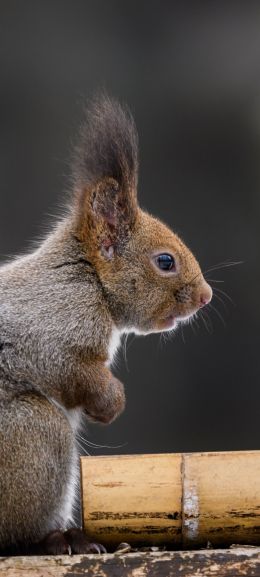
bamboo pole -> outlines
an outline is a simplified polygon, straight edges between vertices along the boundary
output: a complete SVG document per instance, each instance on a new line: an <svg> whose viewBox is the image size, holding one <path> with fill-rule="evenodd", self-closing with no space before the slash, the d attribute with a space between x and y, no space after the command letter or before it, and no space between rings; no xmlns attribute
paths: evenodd
<svg viewBox="0 0 260 577"><path fill-rule="evenodd" d="M83 525L91 540L101 542L109 547L125 541L134 546L151 545L164 545L171 548L205 546L208 541L215 546L228 545L233 543L260 544L260 451L239 452L141 455L130 455L81 458L81 470L83 505Z"/></svg>

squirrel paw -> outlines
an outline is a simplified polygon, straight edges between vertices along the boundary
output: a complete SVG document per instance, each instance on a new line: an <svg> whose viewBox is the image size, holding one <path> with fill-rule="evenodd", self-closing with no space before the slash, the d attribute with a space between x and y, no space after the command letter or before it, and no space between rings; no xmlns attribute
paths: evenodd
<svg viewBox="0 0 260 577"><path fill-rule="evenodd" d="M36 544L32 546L32 553L34 553L34 549L37 554L42 555L66 555L71 554L71 552L69 544L66 540L63 533L59 530L55 530L46 535L43 540Z"/></svg>
<svg viewBox="0 0 260 577"><path fill-rule="evenodd" d="M106 396L104 395L100 402L96 402L96 404L91 406L85 407L85 413L91 421L97 422L105 424L109 424L115 420L123 411L125 407L125 398L124 385L115 377L111 377L109 384L107 386L107 392Z"/></svg>
<svg viewBox="0 0 260 577"><path fill-rule="evenodd" d="M71 528L64 533L64 536L69 545L71 549L71 553L74 554L96 553L98 554L107 552L105 548L102 544L89 542L87 536L82 529L75 528Z"/></svg>
<svg viewBox="0 0 260 577"><path fill-rule="evenodd" d="M93 553L97 554L106 553L105 547L101 544L93 543L89 542L85 533L81 529L73 528L64 532L57 530L51 532L40 542L32 546L32 554L45 555L63 555L80 554Z"/></svg>

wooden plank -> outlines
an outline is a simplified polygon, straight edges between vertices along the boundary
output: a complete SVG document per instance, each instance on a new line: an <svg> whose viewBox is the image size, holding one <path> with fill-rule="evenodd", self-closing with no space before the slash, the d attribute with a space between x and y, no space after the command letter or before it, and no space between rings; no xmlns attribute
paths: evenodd
<svg viewBox="0 0 260 577"><path fill-rule="evenodd" d="M91 577L195 577L260 577L260 548L239 548L227 550L207 550L175 552L143 553L131 553L120 556L113 554L101 555L86 555L47 557L20 557L0 558L0 577L76 577L84 575Z"/></svg>
<svg viewBox="0 0 260 577"><path fill-rule="evenodd" d="M83 506L83 524L90 538L113 547L122 541L126 541L135 546L164 544L170 548L206 546L208 539L213 545L224 546L234 543L260 544L260 451L240 452L143 455L92 457L82 457L81 462Z"/></svg>

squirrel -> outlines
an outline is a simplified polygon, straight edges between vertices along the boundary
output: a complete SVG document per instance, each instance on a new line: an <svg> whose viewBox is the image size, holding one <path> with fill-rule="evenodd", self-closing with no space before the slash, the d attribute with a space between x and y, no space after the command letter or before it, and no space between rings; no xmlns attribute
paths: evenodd
<svg viewBox="0 0 260 577"><path fill-rule="evenodd" d="M205 280L197 260L181 239L162 222L141 209L137 201L138 155L138 138L135 123L129 110L110 97L103 95L95 98L87 110L74 153L71 198L66 211L35 251L0 266L0 553L36 551L51 553L103 551L102 545L90 543L83 532L73 526L73 509L76 497L78 470L77 433L84 417L103 424L111 423L125 408L124 386L109 369L123 332L142 334L172 330L188 319L212 299L212 290Z"/></svg>

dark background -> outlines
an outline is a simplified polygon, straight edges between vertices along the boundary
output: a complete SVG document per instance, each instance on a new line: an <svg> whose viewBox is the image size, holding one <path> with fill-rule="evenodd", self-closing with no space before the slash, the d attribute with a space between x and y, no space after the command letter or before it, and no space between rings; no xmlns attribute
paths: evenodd
<svg viewBox="0 0 260 577"><path fill-rule="evenodd" d="M166 342L157 335L128 339L127 366L122 353L116 371L126 385L128 402L125 413L110 427L89 426L88 439L93 443L122 446L118 448L90 448L91 453L191 451L245 449L259 448L259 380L260 358L258 336L260 321L259 235L260 193L260 2L201 2L93 0L28 0L24 1L2 0L0 7L0 260L29 250L33 240L46 231L55 214L59 214L68 182L70 148L82 116L82 102L102 87L130 106L136 119L140 137L140 174L139 197L141 205L164 220L178 232L192 249L205 269L224 261L244 261L240 265L211 272L209 278L225 281L212 286L229 293L235 306L221 293L216 293L212 308L194 331L188 326ZM225 327L218 314L224 317Z"/></svg>

